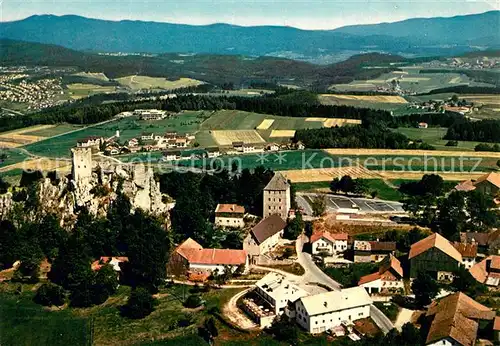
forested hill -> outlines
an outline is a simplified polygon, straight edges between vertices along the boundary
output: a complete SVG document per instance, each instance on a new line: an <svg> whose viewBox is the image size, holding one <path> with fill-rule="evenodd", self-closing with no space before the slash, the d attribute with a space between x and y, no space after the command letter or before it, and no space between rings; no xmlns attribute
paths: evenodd
<svg viewBox="0 0 500 346"><path fill-rule="evenodd" d="M113 78L136 74L140 75L157 76L173 78L188 77L216 84L232 83L237 84L256 82L277 82L298 84L304 86L319 85L324 87L334 83L348 82L360 78L370 79L395 68L390 67L379 69L368 69L363 67L382 65L389 66L389 63L405 61L405 59L399 56L374 53L354 56L347 60L339 63L328 65L320 65L280 58L264 57L255 58L236 55L190 55L171 53L152 57L136 56L109 56L77 51L54 45L8 40L0 40L0 65L36 65L59 66L74 66L84 71L97 72L104 72L108 77Z"/></svg>
<svg viewBox="0 0 500 346"><path fill-rule="evenodd" d="M499 41L498 25L499 11L451 18L414 19L406 21L368 26L361 25L330 30L301 30L296 28L279 26L267 26L245 27L224 24L202 25L188 25L130 20L114 21L88 18L72 15L59 16L51 15L32 16L22 20L0 23L0 38L60 45L70 49L109 52L142 52L155 53L174 52L214 54L238 54L256 56L275 56L296 57L302 60L316 61L329 57L334 59L343 56L369 51L425 56L430 55L453 55L475 50L478 45L491 48L498 47Z"/></svg>

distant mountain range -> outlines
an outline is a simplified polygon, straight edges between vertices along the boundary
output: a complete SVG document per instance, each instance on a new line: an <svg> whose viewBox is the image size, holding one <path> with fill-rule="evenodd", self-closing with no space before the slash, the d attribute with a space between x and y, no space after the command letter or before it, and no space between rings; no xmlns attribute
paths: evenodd
<svg viewBox="0 0 500 346"><path fill-rule="evenodd" d="M0 23L0 38L57 45L80 51L105 52L184 53L244 55L251 56L271 56L325 63L342 60L354 54L370 52L378 52L411 56L455 55L479 49L492 49L500 47L500 10L479 14L446 18L412 19L394 23L349 26L332 30L302 30L290 27L270 26L245 27L223 24L218 24L199 26L139 21L113 21L93 19L71 15L61 16L47 15L33 16L17 21Z"/></svg>

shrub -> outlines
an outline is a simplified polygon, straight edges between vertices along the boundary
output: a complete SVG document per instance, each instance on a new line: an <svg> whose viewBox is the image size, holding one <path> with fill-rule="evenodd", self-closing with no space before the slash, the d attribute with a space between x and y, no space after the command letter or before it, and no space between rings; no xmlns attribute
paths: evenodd
<svg viewBox="0 0 500 346"><path fill-rule="evenodd" d="M200 296L196 294L190 294L184 303L184 306L188 308L195 308L199 307L203 303Z"/></svg>
<svg viewBox="0 0 500 346"><path fill-rule="evenodd" d="M132 291L126 305L122 309L122 313L127 317L137 319L143 318L151 314L154 310L154 306L156 305L156 301L148 290L142 287L138 287Z"/></svg>
<svg viewBox="0 0 500 346"><path fill-rule="evenodd" d="M33 300L38 304L46 306L59 306L64 305L65 301L65 292L62 287L55 284L50 283L46 283L41 285L36 294Z"/></svg>

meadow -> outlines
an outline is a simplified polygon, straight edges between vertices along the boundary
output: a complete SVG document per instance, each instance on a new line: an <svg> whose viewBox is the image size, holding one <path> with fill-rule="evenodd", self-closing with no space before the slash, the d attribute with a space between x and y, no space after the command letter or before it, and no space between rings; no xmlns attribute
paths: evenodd
<svg viewBox="0 0 500 346"><path fill-rule="evenodd" d="M200 85L204 83L195 79L185 78L181 78L178 80L168 80L167 78L157 77L152 77L137 75L133 75L115 79L118 83L133 90L150 89L162 89L167 90Z"/></svg>
<svg viewBox="0 0 500 346"><path fill-rule="evenodd" d="M69 98L74 99L78 99L87 97L92 95L104 93L112 93L117 91L116 86L102 86L94 84L86 83L75 83L66 85L67 91L66 89L66 94Z"/></svg>

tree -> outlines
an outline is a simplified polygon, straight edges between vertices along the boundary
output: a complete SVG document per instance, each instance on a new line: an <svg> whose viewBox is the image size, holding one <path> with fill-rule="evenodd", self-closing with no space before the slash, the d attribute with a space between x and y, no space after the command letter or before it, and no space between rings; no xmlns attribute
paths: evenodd
<svg viewBox="0 0 500 346"><path fill-rule="evenodd" d="M113 295L117 291L118 287L118 277L112 265L108 264L100 268L95 275L93 284L92 289L94 298L93 301L94 304L102 304L107 300L109 296Z"/></svg>
<svg viewBox="0 0 500 346"><path fill-rule="evenodd" d="M143 318L151 314L154 310L155 304L156 306L156 301L151 294L148 289L142 287L138 287L133 289L130 295L126 305L122 308L122 312L125 316L130 318L137 319Z"/></svg>
<svg viewBox="0 0 500 346"><path fill-rule="evenodd" d="M326 209L326 200L325 196L320 195L314 196L316 197L311 198L311 207L313 212L313 216L320 216L324 214Z"/></svg>
<svg viewBox="0 0 500 346"><path fill-rule="evenodd" d="M5 181L4 181L2 177L0 177L0 195L3 194L7 193L10 186L10 184ZM1 159L0 161L1 163Z"/></svg>
<svg viewBox="0 0 500 346"><path fill-rule="evenodd" d="M478 282L471 274L468 270L461 266L454 274L453 282L450 285L451 289L457 292L463 292L470 296L470 297L474 298L478 295L487 292L487 287L483 284Z"/></svg>
<svg viewBox="0 0 500 346"><path fill-rule="evenodd" d="M368 185L366 181L366 180L360 178L353 180L353 188L352 192L359 195L363 195L367 193L368 189Z"/></svg>
<svg viewBox="0 0 500 346"><path fill-rule="evenodd" d="M50 283L45 283L39 287L35 296L34 301L38 304L46 306L59 306L64 305L65 301L65 294L64 289L60 286Z"/></svg>
<svg viewBox="0 0 500 346"><path fill-rule="evenodd" d="M201 337L205 339L209 344L213 344L213 339L218 336L218 330L216 326L215 320L213 317L206 318L203 323L203 325L200 329L199 333Z"/></svg>
<svg viewBox="0 0 500 346"><path fill-rule="evenodd" d="M338 193L336 192L340 191L340 182L339 178L335 177L330 184L330 190L334 193Z"/></svg>
<svg viewBox="0 0 500 346"><path fill-rule="evenodd" d="M348 175L344 175L340 180L338 184L339 190L347 194L353 192L354 192L355 184L354 180L349 176Z"/></svg>
<svg viewBox="0 0 500 346"><path fill-rule="evenodd" d="M8 220L0 220L0 269L10 268L17 259L18 261L19 250L20 252L21 243L19 235L16 228L12 222Z"/></svg>
<svg viewBox="0 0 500 346"><path fill-rule="evenodd" d="M183 305L187 308L196 308L203 304L202 303L201 297L197 294L193 294L189 295Z"/></svg>
<svg viewBox="0 0 500 346"><path fill-rule="evenodd" d="M288 223L284 231L284 238L291 240L295 240L303 231L304 227L304 221L303 221L301 213L297 212L295 218L291 219Z"/></svg>
<svg viewBox="0 0 500 346"><path fill-rule="evenodd" d="M286 316L282 315L281 317L276 318L272 324L269 328L269 332L279 341L283 341L294 345L298 343L298 329L297 325L293 321L289 321L289 320Z"/></svg>
<svg viewBox="0 0 500 346"><path fill-rule="evenodd" d="M422 271L417 274L417 276L413 282L411 288L415 296L416 302L421 308L429 304L434 297L436 297L439 292L439 287L436 281L430 275L423 271Z"/></svg>
<svg viewBox="0 0 500 346"><path fill-rule="evenodd" d="M500 168L500 161L499 159L496 163L496 164L499 170Z"/></svg>

